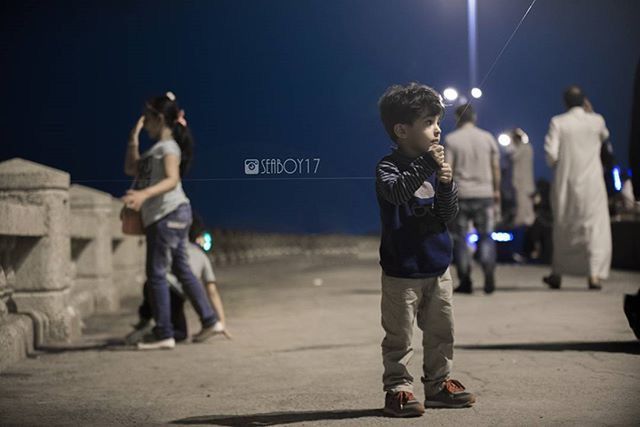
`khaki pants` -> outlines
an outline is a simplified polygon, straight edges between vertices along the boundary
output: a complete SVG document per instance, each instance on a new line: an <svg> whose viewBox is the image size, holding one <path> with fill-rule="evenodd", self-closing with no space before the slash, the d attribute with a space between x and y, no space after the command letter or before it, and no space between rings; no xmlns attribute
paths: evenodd
<svg viewBox="0 0 640 427"><path fill-rule="evenodd" d="M384 369L383 380L385 392L413 391L413 379L407 368L413 354L412 341L414 321L417 317L417 325L423 332L422 344L424 353L422 382L424 383L426 398L435 395L442 389L442 384L449 376L452 364L454 336L452 301L452 281L449 269L442 275L437 277L418 279L389 277L382 272L382 297L381 301L382 323L385 333L382 343L382 352Z"/></svg>

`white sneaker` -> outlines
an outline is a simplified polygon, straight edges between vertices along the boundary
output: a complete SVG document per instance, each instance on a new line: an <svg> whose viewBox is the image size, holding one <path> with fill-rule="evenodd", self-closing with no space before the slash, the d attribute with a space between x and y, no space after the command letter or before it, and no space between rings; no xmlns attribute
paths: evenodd
<svg viewBox="0 0 640 427"><path fill-rule="evenodd" d="M174 349L176 344L175 339L173 337L165 339L148 342L141 342L137 343L137 350L167 350Z"/></svg>
<svg viewBox="0 0 640 427"><path fill-rule="evenodd" d="M219 321L213 325L213 327L214 331L220 333L224 331L225 329L225 327L223 323Z"/></svg>
<svg viewBox="0 0 640 427"><path fill-rule="evenodd" d="M199 342L203 342L209 338L215 335L221 334L225 331L225 327L222 322L218 321L213 325L204 328L194 336L193 335L192 341L197 343Z"/></svg>

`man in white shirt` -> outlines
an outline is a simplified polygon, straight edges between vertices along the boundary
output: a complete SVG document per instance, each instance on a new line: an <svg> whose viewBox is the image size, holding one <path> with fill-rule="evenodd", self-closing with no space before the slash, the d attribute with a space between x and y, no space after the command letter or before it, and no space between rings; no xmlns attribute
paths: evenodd
<svg viewBox="0 0 640 427"><path fill-rule="evenodd" d="M458 128L445 138L445 159L452 167L454 180L458 185L459 211L452 228L454 241L455 262L460 283L454 292L463 293L472 293L471 270L472 259L467 243L470 221L475 226L478 236L478 251L485 278L484 291L489 295L495 288L494 274L496 262L496 253L495 244L491 237L495 223L495 204L500 200L500 169L498 144L492 134L476 126L476 115L470 104L458 106L456 113Z"/></svg>

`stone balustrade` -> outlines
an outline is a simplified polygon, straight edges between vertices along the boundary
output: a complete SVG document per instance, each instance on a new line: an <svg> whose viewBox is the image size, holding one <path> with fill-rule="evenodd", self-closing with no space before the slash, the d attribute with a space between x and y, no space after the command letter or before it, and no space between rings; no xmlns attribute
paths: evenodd
<svg viewBox="0 0 640 427"><path fill-rule="evenodd" d="M91 188L70 184L70 175L65 172L22 159L14 159L0 163L0 370L10 362L25 355L34 348L54 342L70 342L81 334L81 319L96 312L118 309L120 294L114 282L114 267L118 265L116 260L127 259L137 263L134 269L123 269L129 275L123 278L122 271L116 279L139 289L143 267L144 247L140 238L119 235L114 232L112 213L115 203L111 195Z"/></svg>
<svg viewBox="0 0 640 427"><path fill-rule="evenodd" d="M97 312L118 310L121 298L140 295L144 278L145 246L144 237L122 235L119 214L123 203L109 194L86 186L71 184L69 173L23 159L16 158L0 163L0 371L10 363L25 356L36 348L50 343L69 342L79 337L83 318ZM234 265L277 257L326 255L357 256L374 253L377 249L377 240L345 235L306 235L263 233L240 230L226 230L212 229L214 247L210 254L215 265Z"/></svg>

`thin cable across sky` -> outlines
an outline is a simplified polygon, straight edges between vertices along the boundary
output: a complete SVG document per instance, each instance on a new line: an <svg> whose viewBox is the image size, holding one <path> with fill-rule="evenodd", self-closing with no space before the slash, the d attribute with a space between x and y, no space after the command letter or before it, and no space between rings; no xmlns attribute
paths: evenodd
<svg viewBox="0 0 640 427"><path fill-rule="evenodd" d="M482 90L485 84L491 75L497 64L531 11L537 0L532 0L512 32L492 62L491 65L478 86L475 85L477 78L477 0L467 0L468 12L468 32L469 54L469 76L471 87L476 87ZM185 178L181 180L184 182L205 182L228 181L296 181L303 180L307 181L322 180L326 181L357 180L372 180L376 177L370 176L352 176L330 177L291 176L263 177L245 176L247 177L218 177L196 178ZM86 180L72 180L73 183L130 182L130 179L88 179Z"/></svg>

